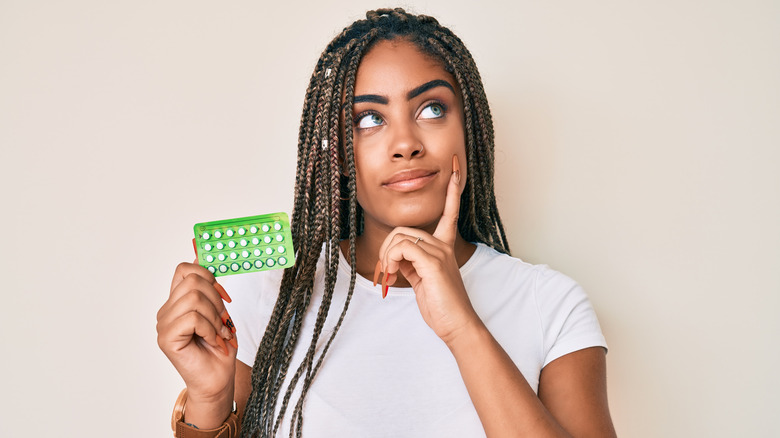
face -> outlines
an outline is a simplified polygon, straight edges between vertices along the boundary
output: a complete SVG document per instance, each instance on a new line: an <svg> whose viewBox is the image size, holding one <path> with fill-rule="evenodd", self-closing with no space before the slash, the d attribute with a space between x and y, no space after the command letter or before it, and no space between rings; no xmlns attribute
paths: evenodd
<svg viewBox="0 0 780 438"><path fill-rule="evenodd" d="M378 228L388 231L398 225L430 229L436 226L443 211L446 191L452 171L452 157L457 153L461 170L461 191L466 181L466 165L463 114L461 98L454 77L445 70L440 62L423 53L413 44L404 40L380 41L364 56L357 72L353 113L354 126L353 130L357 183L357 198L364 211L365 231Z"/></svg>

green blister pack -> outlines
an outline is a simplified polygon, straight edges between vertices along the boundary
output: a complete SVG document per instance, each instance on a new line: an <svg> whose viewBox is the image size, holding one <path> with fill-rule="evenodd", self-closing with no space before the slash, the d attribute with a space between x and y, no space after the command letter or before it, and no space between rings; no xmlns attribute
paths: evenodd
<svg viewBox="0 0 780 438"><path fill-rule="evenodd" d="M194 225L194 244L199 264L209 270L215 277L284 268L293 267L295 255L288 216L285 212L239 218L200 223Z"/></svg>

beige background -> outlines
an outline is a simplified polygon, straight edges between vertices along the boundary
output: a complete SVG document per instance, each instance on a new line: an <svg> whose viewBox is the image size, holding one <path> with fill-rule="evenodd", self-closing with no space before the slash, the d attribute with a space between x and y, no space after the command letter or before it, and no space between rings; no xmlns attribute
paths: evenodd
<svg viewBox="0 0 780 438"><path fill-rule="evenodd" d="M493 109L497 134L497 179L499 202L515 256L537 263L546 263L578 280L588 290L609 341L609 394L616 428L623 437L779 437L780 347L780 51L780 5L772 1L513 1L455 2L444 0L413 3L410 8L437 16L464 39L479 64ZM191 227L194 222L290 209L298 122L306 83L317 56L336 32L379 2L339 0L307 3L247 1L75 1L0 0L0 209L2 296L0 383L0 436L80 436L169 437L168 418L182 381L155 345L155 312L164 300L175 264L191 258Z"/></svg>

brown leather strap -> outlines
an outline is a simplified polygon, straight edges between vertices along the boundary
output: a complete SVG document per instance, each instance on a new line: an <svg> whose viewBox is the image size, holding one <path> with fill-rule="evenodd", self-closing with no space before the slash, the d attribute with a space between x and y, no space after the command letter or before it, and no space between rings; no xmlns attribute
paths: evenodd
<svg viewBox="0 0 780 438"><path fill-rule="evenodd" d="M180 421L176 423L175 437L180 438L237 438L240 432L236 413L231 413L223 425L218 428L209 430L197 429Z"/></svg>

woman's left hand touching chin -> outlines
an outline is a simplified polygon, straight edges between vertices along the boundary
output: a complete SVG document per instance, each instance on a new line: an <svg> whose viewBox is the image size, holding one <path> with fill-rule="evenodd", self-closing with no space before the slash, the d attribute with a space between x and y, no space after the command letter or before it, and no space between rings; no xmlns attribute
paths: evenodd
<svg viewBox="0 0 780 438"><path fill-rule="evenodd" d="M512 359L487 329L473 308L460 275L457 249L465 244L457 231L460 197L460 175L454 158L453 172L448 185L444 210L433 235L415 228L395 228L381 244L374 282L381 271L384 275L383 291L401 275L411 284L423 319L446 344L455 358L464 383L488 437L591 436L615 437L606 400L606 376L604 351L599 348L588 348L568 354L555 360L542 371L538 390L544 401L538 397Z"/></svg>
<svg viewBox="0 0 780 438"><path fill-rule="evenodd" d="M453 159L453 171L448 185L443 213L433 234L429 234L420 229L403 227L395 228L387 237L380 248L379 258L374 277L376 283L382 271L383 297L387 294L387 287L395 283L399 273L409 282L415 293L419 309L424 320L443 341L448 344L464 330L473 324L482 324L471 304L461 277L455 248L458 235L457 225L460 201L460 173L456 155Z"/></svg>

